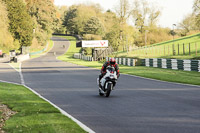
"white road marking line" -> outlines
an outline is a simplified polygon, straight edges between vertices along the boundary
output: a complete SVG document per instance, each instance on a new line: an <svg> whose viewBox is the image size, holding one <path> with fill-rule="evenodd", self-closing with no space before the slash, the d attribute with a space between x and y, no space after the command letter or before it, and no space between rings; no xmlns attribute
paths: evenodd
<svg viewBox="0 0 200 133"><path fill-rule="evenodd" d="M25 83L21 69L22 62L21 64L20 62L19 67L19 71L21 82L22 85L25 85Z"/></svg>
<svg viewBox="0 0 200 133"><path fill-rule="evenodd" d="M18 85L23 85L21 84L12 82L1 80L0 81L0 82L5 83L13 84Z"/></svg>

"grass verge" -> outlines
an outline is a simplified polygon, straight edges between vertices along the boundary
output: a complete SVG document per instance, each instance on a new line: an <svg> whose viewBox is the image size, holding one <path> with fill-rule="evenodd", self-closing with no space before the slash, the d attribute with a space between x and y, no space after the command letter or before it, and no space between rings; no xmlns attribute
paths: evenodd
<svg viewBox="0 0 200 133"><path fill-rule="evenodd" d="M177 70L165 69L149 67L144 67L140 66L132 67L120 65L119 64L120 72L121 73L133 75L149 78L166 81L181 83L191 84L196 85L200 85L200 73L196 72L192 72ZM60 59L60 60L76 64L90 67L100 69L103 63L104 62L100 62L92 61L94 62L86 61L82 60L73 58L73 54L79 52L80 48L76 48L76 42L74 41L70 41L70 45L71 44L66 54L59 57L57 58ZM67 35L65 38L68 39Z"/></svg>
<svg viewBox="0 0 200 133"><path fill-rule="evenodd" d="M32 55L31 54L31 58L35 58L39 57L52 49L53 45L53 41L51 40L49 40L48 44L49 42L49 44L46 50L46 51L43 52L38 54ZM38 49L37 51L39 51ZM34 52L36 52L35 50Z"/></svg>
<svg viewBox="0 0 200 133"><path fill-rule="evenodd" d="M127 53L128 52L117 52L117 56L119 57L123 57L140 58L167 58L186 59L200 59L200 33L199 33L197 34L196 34L171 40L155 44L151 45L150 45L147 47L141 47L137 49L131 51Z"/></svg>
<svg viewBox="0 0 200 133"><path fill-rule="evenodd" d="M3 130L7 132L22 133L26 133L30 132L35 133L75 133L86 132L81 128L74 122L70 119L63 115L55 108L47 102L40 98L29 90L23 86L19 85L15 85L6 83L0 83L0 102L6 105L11 109L17 113L8 120L7 119L6 124L3 128Z"/></svg>

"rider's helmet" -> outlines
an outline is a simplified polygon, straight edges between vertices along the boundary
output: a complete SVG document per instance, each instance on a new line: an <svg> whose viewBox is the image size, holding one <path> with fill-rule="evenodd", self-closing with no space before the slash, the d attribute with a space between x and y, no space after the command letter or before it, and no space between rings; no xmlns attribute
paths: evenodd
<svg viewBox="0 0 200 133"><path fill-rule="evenodd" d="M114 60L116 59L112 58L110 60L110 65L114 65L116 61Z"/></svg>

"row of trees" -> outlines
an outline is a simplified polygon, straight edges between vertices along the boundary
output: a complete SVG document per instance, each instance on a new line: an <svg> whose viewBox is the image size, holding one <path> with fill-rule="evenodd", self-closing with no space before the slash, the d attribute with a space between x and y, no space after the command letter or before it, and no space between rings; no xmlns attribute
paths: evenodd
<svg viewBox="0 0 200 133"><path fill-rule="evenodd" d="M156 6L146 0L118 0L118 4L113 11L109 10L103 12L101 7L97 4L87 4L74 5L68 8L64 7L59 8L61 16L60 26L56 32L62 32L66 31L71 34L77 34L82 35L84 39L92 40L97 39L104 39L109 40L109 42L115 50L125 50L130 48L133 44L137 46L141 46L148 45L172 39L175 32L168 28L163 28L158 26L157 23L161 14L160 8ZM185 36L189 34L195 33L199 30L200 24L199 25L200 17L200 0L195 0L194 5L194 12L185 17L181 23L177 24L176 37Z"/></svg>
<svg viewBox="0 0 200 133"><path fill-rule="evenodd" d="M44 45L51 35L57 22L58 21L59 21L58 17L56 15L56 8L54 7L53 0L4 0L0 0L0 10L1 8L0 17L0 47L7 50L12 49L18 49L22 47L23 46L40 45Z"/></svg>
<svg viewBox="0 0 200 133"><path fill-rule="evenodd" d="M200 0L194 0L193 7L193 12L186 15L182 21L183 22L181 22L177 25L179 30L178 31L178 32L180 36L184 36L192 34L196 32L199 32L200 28Z"/></svg>
<svg viewBox="0 0 200 133"><path fill-rule="evenodd" d="M52 0L0 0L0 47L8 49L17 49L23 46L28 46L33 45L37 46L44 45L45 43L50 37L53 32L58 33L66 33L82 35L84 39L93 40L98 39L96 40L104 39L108 40L112 47L116 50L128 50L133 44L140 46L148 45L167 40L172 39L170 29L160 27L156 24L161 14L159 8L145 0L119 0L117 5L113 11L109 10L104 12L99 4L87 4L74 5L70 7L55 7ZM200 0L195 0L193 8L194 9L193 13L185 17L182 22L178 25L179 29L177 35L184 36L192 33L192 32L200 29Z"/></svg>
<svg viewBox="0 0 200 133"><path fill-rule="evenodd" d="M109 42L115 50L126 50L130 48L130 46L134 44L139 46L156 43L162 41L172 39L169 33L170 29L161 28L157 26L157 22L160 15L160 9L152 5L154 4L149 3L145 0L132 0L132 3L129 3L129 0L120 0L114 11L108 10L105 12L103 12L101 7L97 4L91 4L85 5L87 4L74 5L66 9L66 11L61 10L60 14L62 14L63 27L67 29L67 33L73 34L77 34L82 35L84 39L92 40L99 39L104 39L109 40ZM127 23L133 23L131 25ZM60 32L64 32L61 29ZM148 37L146 36L148 32Z"/></svg>

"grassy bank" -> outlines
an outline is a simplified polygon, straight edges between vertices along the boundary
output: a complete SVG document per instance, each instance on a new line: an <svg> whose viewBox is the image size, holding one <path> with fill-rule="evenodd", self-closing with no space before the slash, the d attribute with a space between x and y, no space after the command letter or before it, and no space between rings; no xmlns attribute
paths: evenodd
<svg viewBox="0 0 200 133"><path fill-rule="evenodd" d="M60 112L47 102L40 98L36 95L23 86L4 83L0 83L0 102L6 105L11 109L17 113L8 120L6 121L6 125L2 128L7 132L22 133L26 133L30 132L35 133L75 133L86 132L76 124L70 119L60 113Z"/></svg>
<svg viewBox="0 0 200 133"><path fill-rule="evenodd" d="M35 58L39 57L45 53L51 50L53 46L53 41L51 40L48 41L48 46L46 50L41 53L35 54L36 55L31 55L31 58ZM43 46L42 49L34 49L34 51L32 49L32 52L35 52L40 51L45 48Z"/></svg>
<svg viewBox="0 0 200 133"><path fill-rule="evenodd" d="M200 73L196 72L192 72L177 70L165 69L148 67L144 67L140 66L132 67L127 66L119 65L121 73L139 76L144 77L161 80L166 81L182 83L197 85L200 85ZM65 55L58 57L58 59L80 65L100 69L103 63L104 62L100 62L92 61L94 62L86 61L82 60L73 58L73 54L79 52L80 48L76 48L76 44L75 41L70 41L71 44L69 48L67 53ZM67 38L69 37L64 37Z"/></svg>
<svg viewBox="0 0 200 133"><path fill-rule="evenodd" d="M159 43L144 47L140 47L133 50L127 53L128 52L119 52L118 51L117 56L121 57L125 57L144 58L167 58L186 59L200 59L200 33L172 40L171 40L164 42Z"/></svg>

